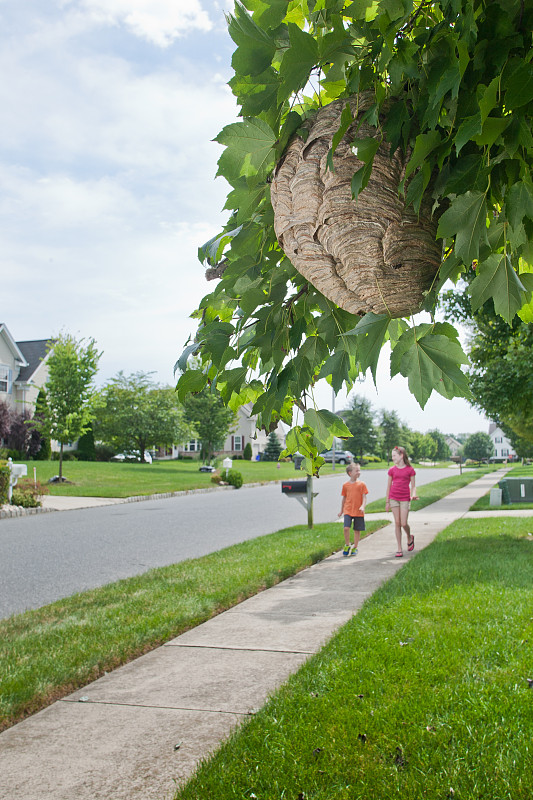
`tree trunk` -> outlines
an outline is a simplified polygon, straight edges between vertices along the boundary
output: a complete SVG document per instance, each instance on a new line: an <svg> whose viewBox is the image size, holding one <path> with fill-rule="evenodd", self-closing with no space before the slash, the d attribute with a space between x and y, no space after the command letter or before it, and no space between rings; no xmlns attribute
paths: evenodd
<svg viewBox="0 0 533 800"><path fill-rule="evenodd" d="M59 481L61 482L63 478L63 453L64 445L62 441L60 444L59 466Z"/></svg>

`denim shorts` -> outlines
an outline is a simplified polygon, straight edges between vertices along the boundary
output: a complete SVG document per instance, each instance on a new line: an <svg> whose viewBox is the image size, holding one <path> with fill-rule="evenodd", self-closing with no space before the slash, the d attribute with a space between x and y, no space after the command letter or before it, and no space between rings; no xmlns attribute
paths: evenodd
<svg viewBox="0 0 533 800"><path fill-rule="evenodd" d="M363 516L357 516L353 517L349 515L344 515L344 527L351 528L352 522L353 521L354 530L361 531L365 531L365 520Z"/></svg>

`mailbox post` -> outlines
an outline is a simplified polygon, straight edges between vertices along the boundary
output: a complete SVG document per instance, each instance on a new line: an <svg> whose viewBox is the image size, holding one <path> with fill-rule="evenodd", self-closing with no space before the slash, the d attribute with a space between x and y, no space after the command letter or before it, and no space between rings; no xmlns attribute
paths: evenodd
<svg viewBox="0 0 533 800"><path fill-rule="evenodd" d="M310 530L313 526L313 498L319 493L313 493L312 476L308 475L306 480L282 480L281 485L282 493L297 500L307 510L308 526Z"/></svg>
<svg viewBox="0 0 533 800"><path fill-rule="evenodd" d="M13 487L17 484L18 478L27 476L27 466L24 464L14 464L11 458L8 458L8 467L10 471L10 476L8 488L8 502L11 504Z"/></svg>

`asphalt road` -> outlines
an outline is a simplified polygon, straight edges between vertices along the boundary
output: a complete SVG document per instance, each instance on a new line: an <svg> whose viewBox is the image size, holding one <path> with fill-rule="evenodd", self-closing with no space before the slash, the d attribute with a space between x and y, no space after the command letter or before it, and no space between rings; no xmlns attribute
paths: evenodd
<svg viewBox="0 0 533 800"><path fill-rule="evenodd" d="M288 526L307 523L307 513L298 502L283 495L279 483L233 491L219 491L155 500L0 520L0 618L44 605L61 598L159 567L207 554L232 544L267 534ZM319 493L314 504L314 522L334 521L340 508L341 485L347 478L340 466L338 475L314 480L314 490ZM362 478L369 488L369 501L383 497L386 489L386 470L363 471ZM417 484L421 485L454 474L454 469L418 469ZM343 541L339 526L339 547Z"/></svg>

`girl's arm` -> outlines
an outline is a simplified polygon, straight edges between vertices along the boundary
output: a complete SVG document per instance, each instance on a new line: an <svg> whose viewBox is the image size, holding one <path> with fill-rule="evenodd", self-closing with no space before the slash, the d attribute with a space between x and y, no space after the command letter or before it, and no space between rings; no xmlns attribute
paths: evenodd
<svg viewBox="0 0 533 800"><path fill-rule="evenodd" d="M386 511L390 510L389 509L389 496L392 483L392 478L390 475L388 478L388 483L386 493Z"/></svg>
<svg viewBox="0 0 533 800"><path fill-rule="evenodd" d="M417 493L416 495L415 480L415 476L414 473L411 477L410 482L411 496L411 500L417 500L418 498Z"/></svg>

